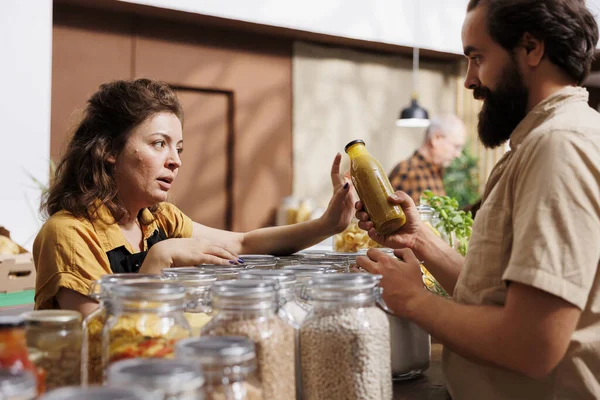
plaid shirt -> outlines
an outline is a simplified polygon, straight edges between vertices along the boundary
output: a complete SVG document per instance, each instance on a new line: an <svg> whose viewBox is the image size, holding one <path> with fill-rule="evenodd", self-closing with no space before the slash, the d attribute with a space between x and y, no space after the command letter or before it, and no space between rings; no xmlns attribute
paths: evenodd
<svg viewBox="0 0 600 400"><path fill-rule="evenodd" d="M392 186L396 191L400 190L408 194L415 202L415 204L419 204L420 198L425 190L430 190L436 195L445 195L443 180L443 170L425 159L417 150L412 157L399 163L392 171L389 176L390 181Z"/></svg>

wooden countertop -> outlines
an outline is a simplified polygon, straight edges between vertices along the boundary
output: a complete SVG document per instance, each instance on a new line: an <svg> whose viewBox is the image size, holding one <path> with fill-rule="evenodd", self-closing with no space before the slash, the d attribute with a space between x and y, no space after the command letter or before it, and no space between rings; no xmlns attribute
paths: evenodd
<svg viewBox="0 0 600 400"><path fill-rule="evenodd" d="M395 381L393 387L393 400L451 400L450 396L445 388L445 381L442 372L441 360L442 352L442 345L438 343L432 343L431 350L431 360L429 369L421 376L412 380L400 381Z"/></svg>

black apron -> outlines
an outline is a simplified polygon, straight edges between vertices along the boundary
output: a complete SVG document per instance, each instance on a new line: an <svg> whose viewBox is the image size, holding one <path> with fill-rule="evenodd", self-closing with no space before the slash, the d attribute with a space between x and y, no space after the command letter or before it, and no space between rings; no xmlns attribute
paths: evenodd
<svg viewBox="0 0 600 400"><path fill-rule="evenodd" d="M133 254L130 253L125 246L121 246L108 252L107 253L111 269L113 273L137 273L139 270L148 252L149 251L145 251ZM147 244L148 250L155 244L163 240L167 239L167 237L163 230L159 228L147 240Z"/></svg>

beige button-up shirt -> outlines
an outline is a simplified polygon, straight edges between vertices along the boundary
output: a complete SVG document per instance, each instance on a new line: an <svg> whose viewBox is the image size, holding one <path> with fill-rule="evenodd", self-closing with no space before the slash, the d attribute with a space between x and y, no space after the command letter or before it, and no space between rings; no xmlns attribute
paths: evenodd
<svg viewBox="0 0 600 400"><path fill-rule="evenodd" d="M486 186L483 205L476 218L466 260L455 289L454 298L459 303L475 305L505 305L508 282L517 282L534 287L559 297L581 309L582 313L564 358L548 377L534 379L502 369L475 363L449 351L444 352L444 370L450 392L455 400L469 399L494 400L600 399L600 115L587 105L588 93L581 87L567 87L544 100L533 109L514 130L510 140L511 150L496 165Z"/></svg>

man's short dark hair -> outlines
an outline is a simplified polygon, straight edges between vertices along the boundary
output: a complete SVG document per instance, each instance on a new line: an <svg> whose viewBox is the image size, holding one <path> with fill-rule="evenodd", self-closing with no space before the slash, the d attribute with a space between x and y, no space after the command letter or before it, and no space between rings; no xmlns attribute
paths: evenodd
<svg viewBox="0 0 600 400"><path fill-rule="evenodd" d="M489 33L493 40L509 51L513 50L519 43L524 33L528 33L545 43L545 54L551 62L563 70L580 85L589 73L594 57L598 40L598 26L593 16L587 7L584 0L470 0L467 7L468 12L480 5L488 7L487 18Z"/></svg>

